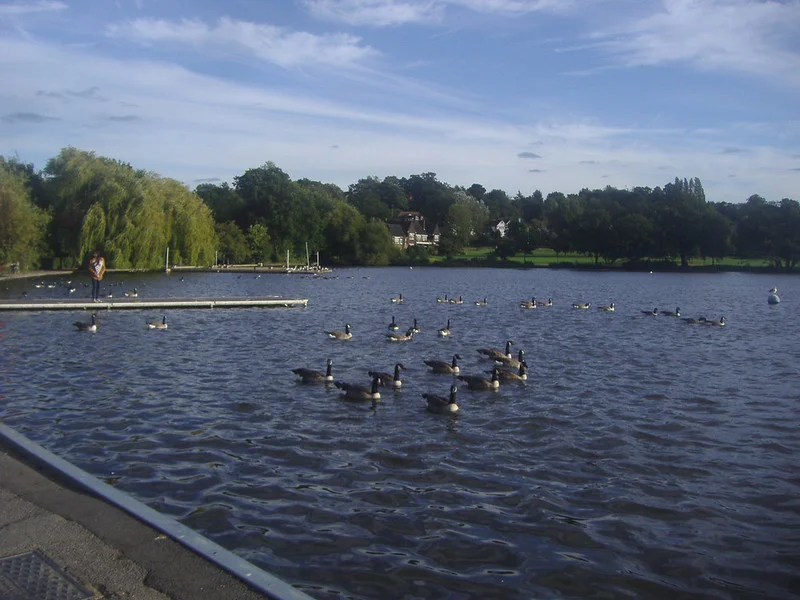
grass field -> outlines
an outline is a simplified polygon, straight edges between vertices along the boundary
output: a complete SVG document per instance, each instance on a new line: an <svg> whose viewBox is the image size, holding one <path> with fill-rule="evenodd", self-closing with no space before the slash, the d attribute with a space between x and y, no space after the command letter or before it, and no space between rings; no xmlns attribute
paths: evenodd
<svg viewBox="0 0 800 600"><path fill-rule="evenodd" d="M483 265L494 265L506 264L524 266L556 266L560 264L593 267L595 263L594 258L580 253L562 253L558 255L552 250L547 248L538 248L533 253L525 255L518 254L503 261L493 256L493 247L471 247L452 258L456 261L466 261ZM769 261L758 259L745 259L734 257L727 257L720 260L702 259L698 258L690 260L689 267L744 268L766 268L770 266ZM622 261L610 264L601 260L598 266L605 268L622 268ZM431 264L448 262L448 258L441 256L431 256Z"/></svg>

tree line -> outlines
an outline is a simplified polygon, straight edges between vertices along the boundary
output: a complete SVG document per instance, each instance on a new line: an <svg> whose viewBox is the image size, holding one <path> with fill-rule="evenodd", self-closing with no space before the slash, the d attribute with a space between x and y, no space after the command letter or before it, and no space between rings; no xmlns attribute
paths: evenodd
<svg viewBox="0 0 800 600"><path fill-rule="evenodd" d="M321 253L326 265L378 265L427 262L429 251L418 247L405 251L393 244L387 225L402 211L418 211L441 231L440 245L432 251L452 257L472 245L491 245L500 259L546 246L558 253L577 252L592 256L596 262L636 264L654 260L686 265L694 257L718 259L728 256L767 260L777 268L795 269L800 258L800 204L788 198L772 203L755 194L742 203L708 202L700 179L676 179L660 187L585 189L571 195L560 192L507 195L503 190L488 190L476 183L467 188L442 183L431 171L406 177L364 177L344 190L335 185L305 179L293 180L271 161L233 178L233 184L202 183L192 191L177 181L90 152L67 147L37 172L33 165L0 156L0 264L18 263L23 270L41 267L78 268L94 248L102 250L112 268L156 269L162 267L167 246L173 263L206 266L214 263L281 262L287 253L305 258L306 248ZM507 225L505 237L491 232L490 226L502 220Z"/></svg>

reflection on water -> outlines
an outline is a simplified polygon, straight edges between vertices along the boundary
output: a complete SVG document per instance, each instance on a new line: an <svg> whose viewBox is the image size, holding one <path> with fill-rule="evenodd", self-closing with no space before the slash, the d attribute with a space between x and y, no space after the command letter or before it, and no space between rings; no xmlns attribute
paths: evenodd
<svg viewBox="0 0 800 600"><path fill-rule="evenodd" d="M147 330L144 323L161 317L156 311L101 311L96 335L74 331L75 313L0 314L0 414L6 423L67 459L317 597L392 598L529 598L534 597L787 598L798 589L798 407L797 279L736 274L692 275L462 269L340 269L328 277L234 274L109 276L110 290L137 287L140 297L270 294L310 299L307 309L186 310L170 312L168 331ZM502 348L507 339L526 352L528 383L505 384L496 392L458 391L461 412L451 417L426 413L422 392L447 395L453 377L432 374L422 360L460 355L462 374L485 374L492 366L475 351L482 346ZM368 385L368 370L389 371L398 361L405 365L402 390L383 389L379 405L344 402L334 386L296 384L293 367L323 368L330 357L336 379ZM683 316L727 317L727 327L690 325L677 318L643 316L652 307L680 308ZM4 297L57 295L65 291L20 280L5 283ZM406 344L385 341L392 316L404 330L417 318L421 333ZM329 340L322 331L352 324L352 341ZM521 311L520 299L552 298L554 306ZM783 303L767 306L767 291L778 284ZM445 294L464 297L464 305L435 302ZM450 319L452 337L435 335ZM571 309L572 302L592 302L590 310ZM614 313L594 308L615 301ZM389 302L402 292L403 304Z"/></svg>

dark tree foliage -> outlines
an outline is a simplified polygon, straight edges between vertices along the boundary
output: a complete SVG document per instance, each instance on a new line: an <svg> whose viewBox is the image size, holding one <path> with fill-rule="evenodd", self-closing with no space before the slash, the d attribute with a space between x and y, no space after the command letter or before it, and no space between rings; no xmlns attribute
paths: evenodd
<svg viewBox="0 0 800 600"><path fill-rule="evenodd" d="M432 171L403 177L364 177L343 192L338 186L305 179L294 181L271 161L245 171L230 184L200 184L192 193L178 182L133 167L129 164L73 148L65 148L37 174L32 165L0 157L4 226L0 260L11 261L18 255L28 264L80 265L89 249L101 248L114 267L154 268L163 263L164 249L169 247L176 262L210 264L215 254L225 261L284 261L287 251L296 257L320 251L323 262L342 264L379 264L428 261L427 249L406 251L392 245L388 225L401 211L420 211L430 226L437 225L442 233L438 253L453 256L473 244L492 243L500 257L529 253L539 247L549 247L558 254L575 250L593 257L596 263L623 261L632 265L656 259L687 266L692 258L710 258L712 263L728 255L769 261L775 268L796 269L800 263L800 205L789 197L774 203L754 194L741 204L708 202L699 178L677 178L661 187L583 189L574 194L535 191L528 197L519 192L512 199L501 189L488 190L478 182L464 188L442 183ZM508 230L504 239L490 232L490 225L504 219Z"/></svg>

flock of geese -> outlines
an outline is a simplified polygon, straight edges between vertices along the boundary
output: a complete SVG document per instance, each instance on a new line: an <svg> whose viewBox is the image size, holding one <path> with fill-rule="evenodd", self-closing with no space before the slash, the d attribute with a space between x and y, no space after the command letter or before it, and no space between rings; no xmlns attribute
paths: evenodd
<svg viewBox="0 0 800 600"><path fill-rule="evenodd" d="M474 391L498 390L501 384L525 382L528 376L528 366L523 348L512 353L513 340L507 340L504 350L488 347L476 349L481 358L491 362L493 368L484 375L463 375L458 364L462 357L455 353L450 361L427 359L423 361L433 374L451 375L454 379L448 397L427 393L422 394L428 411L441 414L450 414L458 412L457 394L459 385ZM333 377L333 361L328 358L325 372L306 367L291 369L301 384L331 384L340 390L342 399L375 402L381 398L380 388L399 389L402 385L402 372L406 367L401 363L396 364L393 373L368 371L372 383L367 385L338 381ZM703 317L682 317L680 307L676 307L674 311L655 308L651 310L641 310L640 313L648 317L668 317L682 319L685 323L721 327L726 325L725 317L710 319ZM407 342L420 332L416 318L411 326L403 332L393 315L384 338L389 342ZM324 332L331 340L344 341L354 339L351 324L346 322L343 329L331 329ZM519 301L519 308L527 310L554 306L552 298L541 300L532 297ZM446 295L436 299L436 303L464 304L463 296L450 297ZM451 324L448 318L446 326L436 331L439 337L451 336ZM594 306L588 302L576 302L571 305L575 310L589 310ZM615 312L617 306L613 303L596 306L596 310L604 312ZM390 298L391 304L400 304L404 302L403 294ZM488 306L487 298L473 302L475 306Z"/></svg>
<svg viewBox="0 0 800 600"><path fill-rule="evenodd" d="M85 332L96 333L98 329L96 313L93 313L90 318L90 321L86 322L82 321L75 321L73 324L78 331ZM151 321L144 323L148 329L153 329L164 330L168 329L168 324L166 315L163 316L161 321Z"/></svg>

